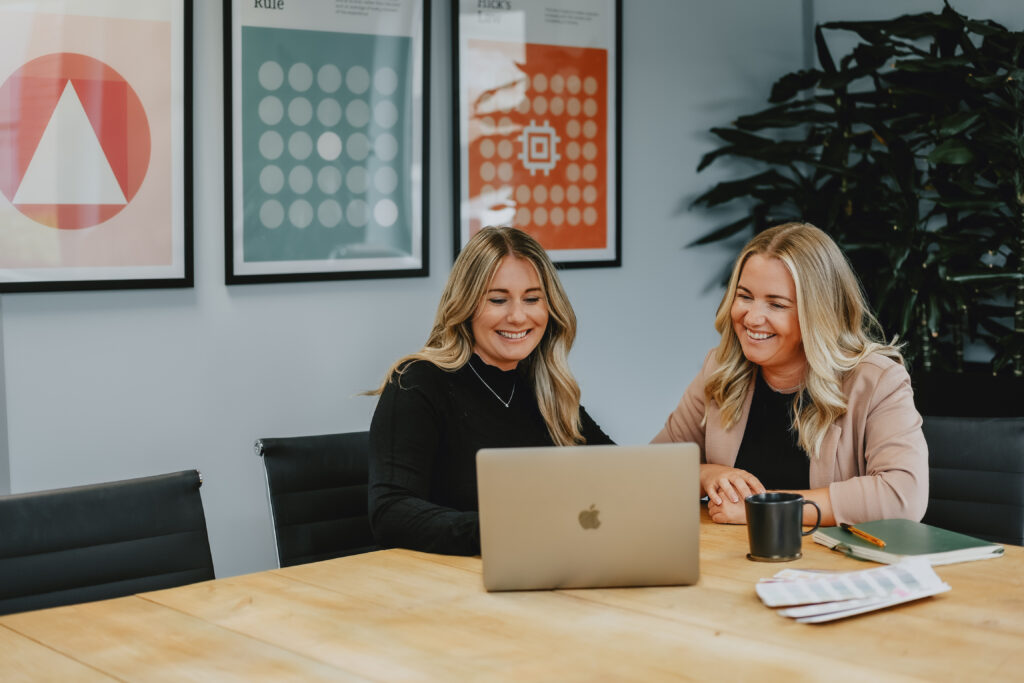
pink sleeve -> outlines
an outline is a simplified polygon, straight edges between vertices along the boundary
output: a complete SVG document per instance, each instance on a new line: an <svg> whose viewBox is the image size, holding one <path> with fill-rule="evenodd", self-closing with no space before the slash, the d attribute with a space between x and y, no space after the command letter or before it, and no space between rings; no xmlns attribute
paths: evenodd
<svg viewBox="0 0 1024 683"><path fill-rule="evenodd" d="M652 443L679 442L696 442L700 448L702 462L706 462L705 453L705 404L704 389L706 373L713 352L708 354L701 370L687 388L675 410L670 414L664 426L658 434L652 439Z"/></svg>

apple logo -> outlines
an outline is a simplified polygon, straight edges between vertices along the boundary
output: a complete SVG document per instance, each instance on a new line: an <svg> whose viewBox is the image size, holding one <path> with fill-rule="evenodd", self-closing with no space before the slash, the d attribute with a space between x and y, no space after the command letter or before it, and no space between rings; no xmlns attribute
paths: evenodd
<svg viewBox="0 0 1024 683"><path fill-rule="evenodd" d="M580 526L584 529L597 529L601 523L598 517L600 512L592 503L589 508L581 511L578 516Z"/></svg>

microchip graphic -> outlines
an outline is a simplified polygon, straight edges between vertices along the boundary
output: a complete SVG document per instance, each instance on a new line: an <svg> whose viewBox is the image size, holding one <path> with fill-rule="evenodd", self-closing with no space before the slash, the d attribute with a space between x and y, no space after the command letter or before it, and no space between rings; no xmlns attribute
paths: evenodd
<svg viewBox="0 0 1024 683"><path fill-rule="evenodd" d="M524 167L530 171L531 175L535 175L538 170L542 170L546 176L555 168L561 156L557 151L557 144L562 140L545 119L543 125L538 126L535 120L531 120L530 125L524 127L518 139L522 145L522 150L519 155Z"/></svg>

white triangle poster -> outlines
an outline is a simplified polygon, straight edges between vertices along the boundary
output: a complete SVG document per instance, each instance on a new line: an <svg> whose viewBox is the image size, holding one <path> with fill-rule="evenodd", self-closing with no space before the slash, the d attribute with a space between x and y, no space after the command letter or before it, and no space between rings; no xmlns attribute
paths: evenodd
<svg viewBox="0 0 1024 683"><path fill-rule="evenodd" d="M78 96L69 80L47 125L14 198L13 204L52 204L124 205L127 201Z"/></svg>

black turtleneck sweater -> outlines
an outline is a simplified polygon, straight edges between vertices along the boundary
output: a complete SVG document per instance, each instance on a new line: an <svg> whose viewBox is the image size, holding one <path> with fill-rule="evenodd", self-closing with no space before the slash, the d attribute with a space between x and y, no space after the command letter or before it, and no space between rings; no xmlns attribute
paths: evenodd
<svg viewBox="0 0 1024 683"><path fill-rule="evenodd" d="M449 373L426 361L411 362L399 379L392 379L381 394L370 427L369 495L370 520L377 542L385 547L401 547L429 552L466 555L480 554L480 546L475 453L481 448L543 446L553 445L527 376L521 369L504 371L486 364L474 353L468 365ZM582 432L588 445L613 443L581 407Z"/></svg>

